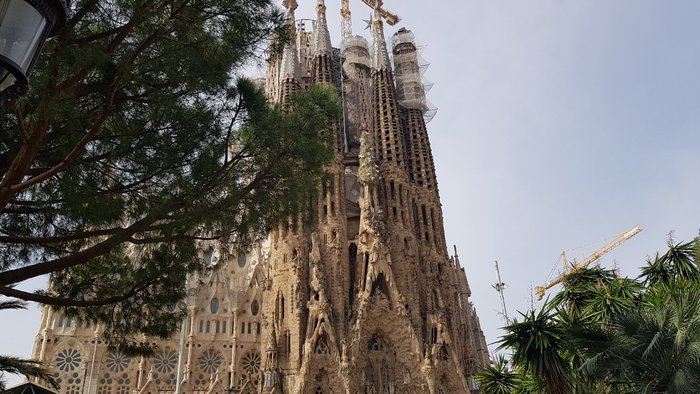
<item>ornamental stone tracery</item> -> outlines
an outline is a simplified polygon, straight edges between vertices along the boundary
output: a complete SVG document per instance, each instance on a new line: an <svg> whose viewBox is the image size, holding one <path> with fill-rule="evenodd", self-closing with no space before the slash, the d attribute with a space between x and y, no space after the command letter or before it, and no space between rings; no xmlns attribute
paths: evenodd
<svg viewBox="0 0 700 394"><path fill-rule="evenodd" d="M82 361L82 357L79 351L72 349L65 349L57 354L55 359L56 365L59 371L68 372L74 371L81 365Z"/></svg>
<svg viewBox="0 0 700 394"><path fill-rule="evenodd" d="M171 350L165 350L160 352L155 356L154 361L154 367L157 372L162 373L168 373L174 370L177 365L178 355L175 351Z"/></svg>
<svg viewBox="0 0 700 394"><path fill-rule="evenodd" d="M110 352L106 358L105 363L110 372L117 373L122 372L128 368L130 361L131 361L129 357L118 351L116 352Z"/></svg>
<svg viewBox="0 0 700 394"><path fill-rule="evenodd" d="M199 368L204 372L208 374L212 374L216 373L223 362L223 358L220 352L211 349L204 352L199 356L198 360Z"/></svg>
<svg viewBox="0 0 700 394"><path fill-rule="evenodd" d="M244 371L249 375L255 375L260 373L261 367L261 356L259 352L255 351L249 351L244 356L241 363Z"/></svg>

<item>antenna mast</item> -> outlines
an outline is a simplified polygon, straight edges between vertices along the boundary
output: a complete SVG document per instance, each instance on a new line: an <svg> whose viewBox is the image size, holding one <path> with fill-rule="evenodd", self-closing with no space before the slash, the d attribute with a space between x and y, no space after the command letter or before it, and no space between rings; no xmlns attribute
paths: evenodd
<svg viewBox="0 0 700 394"><path fill-rule="evenodd" d="M495 268L497 275L497 283L491 286L499 293L501 302L502 309L501 313L503 317L506 324L510 324L510 320L508 316L505 299L504 295L504 291L506 287L506 285L501 279L499 267L497 259L495 261Z"/></svg>

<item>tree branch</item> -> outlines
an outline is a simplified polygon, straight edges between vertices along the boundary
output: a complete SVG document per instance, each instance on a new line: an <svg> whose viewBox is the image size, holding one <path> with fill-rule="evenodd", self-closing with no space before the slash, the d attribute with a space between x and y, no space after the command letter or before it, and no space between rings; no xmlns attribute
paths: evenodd
<svg viewBox="0 0 700 394"><path fill-rule="evenodd" d="M29 244L44 244L66 242L79 240L99 236L110 235L114 234L122 228L117 227L115 228L105 229L66 235L60 235L44 237L24 237L8 235L6 236L0 236L0 243Z"/></svg>
<svg viewBox="0 0 700 394"><path fill-rule="evenodd" d="M155 217L147 217L138 221L109 238L77 253L55 259L45 262L31 265L0 273L0 286L5 286L23 281L30 278L73 267L96 257L109 253L113 248L126 241L134 234L147 228L149 224L155 221Z"/></svg>
<svg viewBox="0 0 700 394"><path fill-rule="evenodd" d="M50 169L23 182L9 187L9 192L15 194L29 187L45 180L57 174L71 164L83 150L86 144L91 141L104 122L108 119L111 113L111 98L109 103L107 103L103 112L100 117L93 126L81 139L73 148L65 158L58 164Z"/></svg>
<svg viewBox="0 0 700 394"><path fill-rule="evenodd" d="M61 298L46 295L27 292L8 287L0 286L0 294L10 297L12 297L27 301L37 302L41 304L64 307L87 307L102 306L125 301L129 299L152 284L152 281L144 281L133 286L125 293L119 296L112 297L102 300L98 300L90 301Z"/></svg>

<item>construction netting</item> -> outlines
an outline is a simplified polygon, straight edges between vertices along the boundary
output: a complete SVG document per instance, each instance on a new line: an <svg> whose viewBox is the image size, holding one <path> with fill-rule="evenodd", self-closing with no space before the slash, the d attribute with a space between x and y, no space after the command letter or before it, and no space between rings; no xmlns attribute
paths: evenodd
<svg viewBox="0 0 700 394"><path fill-rule="evenodd" d="M369 68L371 64L370 62L369 47L367 39L360 36L355 36L353 37L349 37L343 40L343 51L342 55L345 59L344 64L353 65L360 65Z"/></svg>
<svg viewBox="0 0 700 394"><path fill-rule="evenodd" d="M425 121L428 122L435 116L437 109L426 99L426 93L432 88L433 84L425 79L423 75L429 64L420 55L417 47L414 34L410 31L405 29L401 29L392 36L392 47L394 70L394 75L398 102L402 107L412 109L419 109L423 111Z"/></svg>

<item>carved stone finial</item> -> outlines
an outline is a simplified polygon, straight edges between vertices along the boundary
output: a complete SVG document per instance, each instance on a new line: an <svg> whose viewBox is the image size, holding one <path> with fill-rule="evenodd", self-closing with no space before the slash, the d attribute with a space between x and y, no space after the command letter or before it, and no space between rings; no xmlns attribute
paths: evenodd
<svg viewBox="0 0 700 394"><path fill-rule="evenodd" d="M298 5L298 4L297 0L283 0L283 6L289 10L293 11L297 9Z"/></svg>

